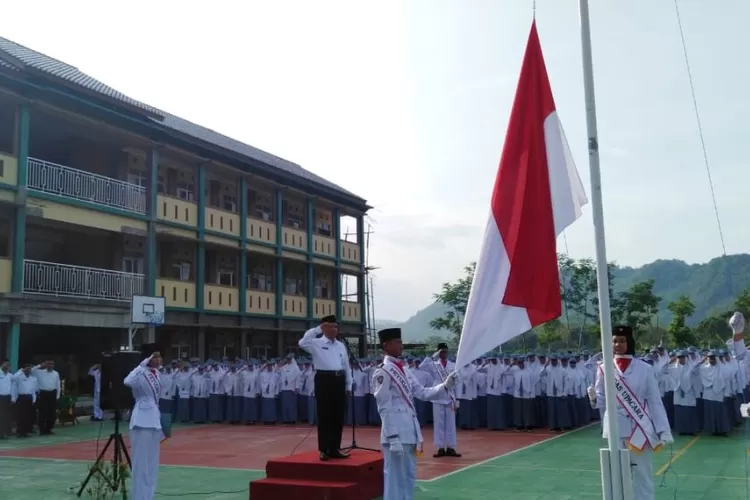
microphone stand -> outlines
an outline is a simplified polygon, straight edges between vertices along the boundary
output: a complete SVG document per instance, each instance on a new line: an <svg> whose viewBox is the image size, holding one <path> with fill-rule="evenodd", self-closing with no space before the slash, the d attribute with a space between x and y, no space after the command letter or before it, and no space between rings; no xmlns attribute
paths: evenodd
<svg viewBox="0 0 750 500"><path fill-rule="evenodd" d="M354 388L351 389L349 404L351 408L352 420L352 441L350 446L341 450L348 453L354 450L360 450L380 453L380 450L357 446L356 435L357 418L355 405ZM341 338L346 348L349 358L350 364L354 365L362 371L364 371L358 360L354 355L347 340L342 336Z"/></svg>

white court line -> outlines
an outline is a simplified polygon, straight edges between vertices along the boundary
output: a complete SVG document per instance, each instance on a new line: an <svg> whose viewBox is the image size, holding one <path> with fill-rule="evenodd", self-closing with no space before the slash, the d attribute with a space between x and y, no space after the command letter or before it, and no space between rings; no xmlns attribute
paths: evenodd
<svg viewBox="0 0 750 500"><path fill-rule="evenodd" d="M527 450L539 445L547 443L563 437L568 436L597 424L600 422L593 422L587 425L562 434L556 435L516 449L476 463L452 471L426 480L420 480L417 482L426 483L430 483L453 475L471 469L485 465L497 459L515 454L519 452Z"/></svg>
<svg viewBox="0 0 750 500"><path fill-rule="evenodd" d="M0 456L0 461L7 459L22 461L23 460L52 462L69 463L87 463L92 464L95 460L75 459L61 459L57 458L35 457L12 456L7 455L3 456ZM218 469L223 470L247 472L261 472L265 473L265 469L250 469L242 468L220 467L190 465L160 464L160 467L173 468L186 468L212 470Z"/></svg>

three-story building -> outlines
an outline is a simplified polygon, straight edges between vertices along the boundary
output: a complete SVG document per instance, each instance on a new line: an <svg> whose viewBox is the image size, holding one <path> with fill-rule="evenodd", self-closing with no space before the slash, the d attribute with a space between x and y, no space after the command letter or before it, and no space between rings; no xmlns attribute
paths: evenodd
<svg viewBox="0 0 750 500"><path fill-rule="evenodd" d="M20 360L50 353L70 353L83 348L96 352L125 344L133 294L166 297L165 323L154 335L168 358L272 357L295 350L300 334L324 315L337 314L343 332L365 349L364 216L368 208L365 200L294 164L128 97L64 63L0 37L0 348L16 367ZM353 238L341 239L343 217L350 218Z"/></svg>

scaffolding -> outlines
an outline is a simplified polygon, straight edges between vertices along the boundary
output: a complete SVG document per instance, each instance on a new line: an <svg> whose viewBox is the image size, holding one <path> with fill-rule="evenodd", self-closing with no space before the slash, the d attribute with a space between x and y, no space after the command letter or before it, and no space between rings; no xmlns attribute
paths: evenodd
<svg viewBox="0 0 750 500"><path fill-rule="evenodd" d="M374 233L372 229L372 225L368 222L367 229L364 233L365 241L365 260L363 269L362 284L364 288L363 292L364 302L361 306L363 307L365 316L365 352L367 356L376 356L379 354L377 350L378 341L377 332L375 325L375 313L374 284L371 272L379 268L369 266L370 248L370 236ZM358 290L353 293L349 293L348 286L348 281L344 281L343 285L342 301L352 295L358 295ZM356 233L350 233L347 228L344 237L344 241L349 241L350 236L356 235Z"/></svg>

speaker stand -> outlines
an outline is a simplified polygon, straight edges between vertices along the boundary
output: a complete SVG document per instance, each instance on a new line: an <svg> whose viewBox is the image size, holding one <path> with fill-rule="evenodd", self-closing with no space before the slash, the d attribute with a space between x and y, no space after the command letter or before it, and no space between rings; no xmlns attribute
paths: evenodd
<svg viewBox="0 0 750 500"><path fill-rule="evenodd" d="M121 474L120 468L123 463L127 463L129 469L133 469L130 457L120 431L121 414L119 410L115 408L114 430L95 462L81 486L76 497L81 497L87 485L94 475L97 474L102 478L113 493L117 492L122 484L124 479ZM109 474L101 469L100 466L106 459L106 455L111 445L114 445L114 450L112 462L112 468Z"/></svg>

